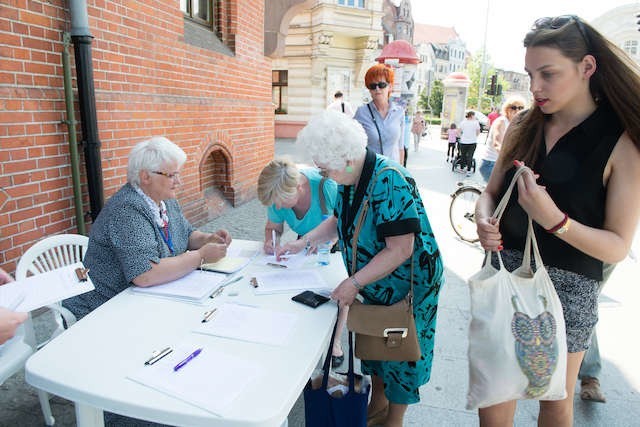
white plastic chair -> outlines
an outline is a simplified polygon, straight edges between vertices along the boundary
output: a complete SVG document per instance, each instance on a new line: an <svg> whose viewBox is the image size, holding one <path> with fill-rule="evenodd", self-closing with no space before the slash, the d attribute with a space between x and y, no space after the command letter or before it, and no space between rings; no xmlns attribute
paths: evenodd
<svg viewBox="0 0 640 427"><path fill-rule="evenodd" d="M18 263L15 276L17 280L63 267L83 260L88 246L88 238L82 235L72 234L62 234L48 237L35 244L24 253ZM50 338L40 344L36 342L35 333L31 317L20 327L15 337L5 344L6 347L0 350L0 384L7 378L23 368L29 356L76 322L75 316L58 301L47 306L53 313L57 326ZM38 395L46 425L53 426L55 422L51 412L48 393L38 389Z"/></svg>

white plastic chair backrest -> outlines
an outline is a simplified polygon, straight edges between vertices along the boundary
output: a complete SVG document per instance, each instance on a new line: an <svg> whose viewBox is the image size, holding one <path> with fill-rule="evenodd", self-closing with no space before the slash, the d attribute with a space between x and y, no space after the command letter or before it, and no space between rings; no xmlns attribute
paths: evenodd
<svg viewBox="0 0 640 427"><path fill-rule="evenodd" d="M15 275L17 280L26 278L29 275L34 275L49 271L78 262L83 261L88 245L88 237L77 234L61 234L48 237L35 244L23 254L18 263Z"/></svg>

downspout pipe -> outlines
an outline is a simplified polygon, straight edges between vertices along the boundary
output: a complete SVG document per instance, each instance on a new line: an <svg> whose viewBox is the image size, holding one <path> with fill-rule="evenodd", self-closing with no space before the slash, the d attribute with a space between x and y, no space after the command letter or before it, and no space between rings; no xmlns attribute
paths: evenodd
<svg viewBox="0 0 640 427"><path fill-rule="evenodd" d="M97 119L91 47L93 37L90 33L88 19L87 5L85 0L70 0L69 4L71 21L71 38L74 45L74 49L76 68L76 77L84 151L90 206L90 215L94 222L104 204L103 184L100 149L101 144L98 135Z"/></svg>
<svg viewBox="0 0 640 427"><path fill-rule="evenodd" d="M62 58L64 78L64 85L65 101L67 117L66 123L69 131L69 145L73 186L74 200L76 223L79 234L86 235L82 199L79 167L77 143L76 132L76 125L72 81L69 49L70 41L70 34L65 32L63 36L63 45Z"/></svg>

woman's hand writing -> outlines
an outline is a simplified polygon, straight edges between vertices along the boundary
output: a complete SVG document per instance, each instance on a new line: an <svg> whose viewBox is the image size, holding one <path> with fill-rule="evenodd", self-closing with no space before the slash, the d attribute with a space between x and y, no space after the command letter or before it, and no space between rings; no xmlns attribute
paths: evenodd
<svg viewBox="0 0 640 427"><path fill-rule="evenodd" d="M198 250L200 256L206 263L218 261L226 256L227 249L227 245L222 243L207 243Z"/></svg>

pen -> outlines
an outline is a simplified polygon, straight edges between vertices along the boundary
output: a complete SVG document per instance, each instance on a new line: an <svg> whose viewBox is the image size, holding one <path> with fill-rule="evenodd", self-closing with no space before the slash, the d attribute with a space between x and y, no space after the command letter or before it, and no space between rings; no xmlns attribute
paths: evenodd
<svg viewBox="0 0 640 427"><path fill-rule="evenodd" d="M272 242L274 256L276 253L276 232L273 228L272 231Z"/></svg>
<svg viewBox="0 0 640 427"><path fill-rule="evenodd" d="M272 267L284 268L287 268L287 266L279 264L269 262L269 263L265 264Z"/></svg>
<svg viewBox="0 0 640 427"><path fill-rule="evenodd" d="M196 357L201 353L203 349L199 348L192 353L184 359L174 366L173 370L176 372Z"/></svg>
<svg viewBox="0 0 640 427"><path fill-rule="evenodd" d="M153 353L151 358L145 362L145 365L152 365L160 360L169 354L173 351L170 347L167 347L159 352L159 353L155 352Z"/></svg>
<svg viewBox="0 0 640 427"><path fill-rule="evenodd" d="M224 286L220 286L208 297L210 298L214 298L221 294L224 288Z"/></svg>
<svg viewBox="0 0 640 427"><path fill-rule="evenodd" d="M208 322L215 312L218 309L214 308L213 309L204 313L204 317L202 321L200 322L204 323Z"/></svg>
<svg viewBox="0 0 640 427"><path fill-rule="evenodd" d="M244 277L241 275L222 283L224 284L220 285L225 287L229 285L239 281L243 279Z"/></svg>

